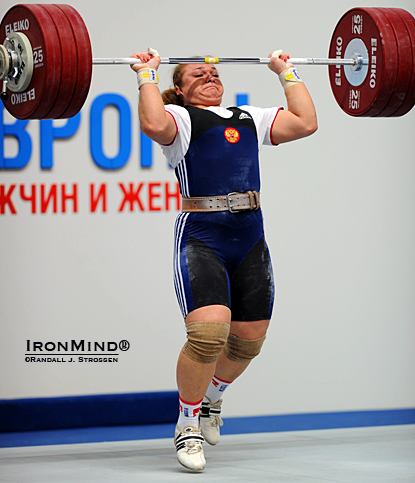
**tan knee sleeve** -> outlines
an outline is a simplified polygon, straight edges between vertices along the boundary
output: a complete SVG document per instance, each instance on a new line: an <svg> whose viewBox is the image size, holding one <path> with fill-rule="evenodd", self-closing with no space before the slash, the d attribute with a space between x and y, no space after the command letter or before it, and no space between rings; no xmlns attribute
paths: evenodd
<svg viewBox="0 0 415 483"><path fill-rule="evenodd" d="M187 324L187 341L183 348L183 353L196 362L205 363L210 363L216 360L224 346L228 338L230 328L229 324L218 322L191 322Z"/></svg>
<svg viewBox="0 0 415 483"><path fill-rule="evenodd" d="M267 335L265 335L258 339L254 340L250 340L242 339L230 333L227 342L224 348L226 355L231 361L243 363L247 363L249 362L260 353L263 343Z"/></svg>

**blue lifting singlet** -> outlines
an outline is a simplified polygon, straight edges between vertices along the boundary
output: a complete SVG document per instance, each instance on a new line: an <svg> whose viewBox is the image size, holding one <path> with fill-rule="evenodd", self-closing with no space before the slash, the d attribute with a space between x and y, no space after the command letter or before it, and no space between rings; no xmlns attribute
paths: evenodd
<svg viewBox="0 0 415 483"><path fill-rule="evenodd" d="M174 262L176 294L184 317L192 310L207 305L225 305L231 309L233 320L256 320L269 319L272 311L274 290L271 261L264 236L262 212L258 210L241 212L181 213L177 218L175 230L175 255ZM254 122L249 113L238 108L229 108L233 113L232 118L224 118L210 111L186 105L191 119L191 136L189 148L184 158L175 169L182 196L189 197L223 195L233 192L260 191L260 185L257 132Z"/></svg>

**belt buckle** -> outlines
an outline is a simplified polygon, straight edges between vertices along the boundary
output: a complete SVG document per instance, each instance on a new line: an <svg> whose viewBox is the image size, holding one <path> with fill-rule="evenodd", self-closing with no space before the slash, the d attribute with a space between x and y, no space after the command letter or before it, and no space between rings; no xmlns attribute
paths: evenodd
<svg viewBox="0 0 415 483"><path fill-rule="evenodd" d="M227 194L226 198L228 210L231 213L237 213L241 210L235 209L233 209L231 205L231 201L230 196L234 195L238 195L240 193L234 192L232 192Z"/></svg>
<svg viewBox="0 0 415 483"><path fill-rule="evenodd" d="M258 209L260 205L259 193L256 191L248 191L250 200L250 209L253 210L258 210Z"/></svg>

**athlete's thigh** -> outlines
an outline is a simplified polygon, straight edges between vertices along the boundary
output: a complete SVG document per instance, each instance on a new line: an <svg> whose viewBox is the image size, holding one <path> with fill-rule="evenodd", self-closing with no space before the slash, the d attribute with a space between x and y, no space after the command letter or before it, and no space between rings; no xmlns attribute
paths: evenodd
<svg viewBox="0 0 415 483"><path fill-rule="evenodd" d="M190 312L201 307L216 305L223 305L230 308L229 291L229 280L227 272L222 261L212 248L202 241L189 235L185 242L181 246L175 264L175 286L178 299L184 318Z"/></svg>
<svg viewBox="0 0 415 483"><path fill-rule="evenodd" d="M232 320L237 321L248 321L269 320L271 317L274 298L274 289L272 265L267 245L262 236L253 248L248 253L235 271L231 280L231 296Z"/></svg>

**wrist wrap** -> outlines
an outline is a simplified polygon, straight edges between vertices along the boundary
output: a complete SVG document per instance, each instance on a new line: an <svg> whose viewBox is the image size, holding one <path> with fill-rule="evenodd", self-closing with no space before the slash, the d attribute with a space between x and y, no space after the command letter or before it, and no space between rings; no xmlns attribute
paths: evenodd
<svg viewBox="0 0 415 483"><path fill-rule="evenodd" d="M158 84L159 80L159 76L158 76L156 71L152 69L146 68L142 68L144 69L140 69L137 73L137 77L138 87L139 89L145 84L149 83L154 84Z"/></svg>
<svg viewBox="0 0 415 483"><path fill-rule="evenodd" d="M280 81L285 90L292 86L303 82L299 75L297 71L294 67L290 67L282 72L278 75Z"/></svg>

